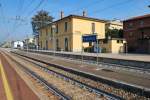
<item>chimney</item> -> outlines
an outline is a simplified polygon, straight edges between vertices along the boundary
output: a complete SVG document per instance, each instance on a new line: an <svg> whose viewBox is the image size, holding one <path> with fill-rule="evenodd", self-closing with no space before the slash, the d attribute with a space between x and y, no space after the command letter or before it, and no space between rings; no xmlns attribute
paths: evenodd
<svg viewBox="0 0 150 100"><path fill-rule="evenodd" d="M86 17L87 15L86 11L83 11L83 16Z"/></svg>
<svg viewBox="0 0 150 100"><path fill-rule="evenodd" d="M60 18L62 19L64 16L64 12L62 11L61 10Z"/></svg>

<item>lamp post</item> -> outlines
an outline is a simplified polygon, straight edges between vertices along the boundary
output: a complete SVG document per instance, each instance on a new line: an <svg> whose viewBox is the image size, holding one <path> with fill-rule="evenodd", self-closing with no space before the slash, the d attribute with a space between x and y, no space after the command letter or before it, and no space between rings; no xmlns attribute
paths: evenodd
<svg viewBox="0 0 150 100"><path fill-rule="evenodd" d="M96 34L97 36L96 41L96 45L97 51L96 49L97 53L97 66L98 64L98 58L99 60L98 56L99 52L99 47L98 38L98 34Z"/></svg>
<svg viewBox="0 0 150 100"><path fill-rule="evenodd" d="M52 34L53 38L53 47L54 57L55 55L55 35L54 35L56 31L55 32L56 28L56 25L54 23L52 26L52 32L53 36Z"/></svg>

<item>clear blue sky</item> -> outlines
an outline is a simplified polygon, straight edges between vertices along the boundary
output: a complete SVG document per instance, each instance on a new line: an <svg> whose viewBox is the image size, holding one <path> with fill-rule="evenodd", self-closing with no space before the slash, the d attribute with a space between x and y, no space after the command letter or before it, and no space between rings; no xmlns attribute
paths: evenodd
<svg viewBox="0 0 150 100"><path fill-rule="evenodd" d="M102 19L107 19L111 20L115 18L122 20L127 19L131 17L140 15L149 14L150 12L150 8L146 7L150 4L150 0L0 0L0 42L8 40L19 40L23 39L28 36L31 36L32 32L32 28L30 22L31 17L36 14L36 12L42 9L48 11L55 19L56 21L60 16L60 11L64 11L65 16L66 16L70 14L76 14L81 15L83 10L87 11L88 16L97 18ZM16 16L18 16L17 19L19 20L16 20Z"/></svg>

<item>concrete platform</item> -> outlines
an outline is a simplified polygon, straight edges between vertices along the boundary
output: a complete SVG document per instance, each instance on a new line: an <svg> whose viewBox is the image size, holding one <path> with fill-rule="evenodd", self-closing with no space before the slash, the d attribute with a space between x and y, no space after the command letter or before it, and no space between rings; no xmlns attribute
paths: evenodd
<svg viewBox="0 0 150 100"><path fill-rule="evenodd" d="M16 52L33 58L41 60L45 62L51 63L59 65L64 66L67 68L71 68L75 70L81 71L91 74L101 77L103 77L107 79L116 81L126 83L124 84L128 84L138 86L142 88L145 88L150 89L150 74L143 74L145 73L141 74L136 72L132 72L125 70L127 71L123 70L115 70L103 68L105 67L102 65L100 66L83 63L73 60L66 59L62 59L59 57L55 57L53 56L40 54L27 52L19 51Z"/></svg>

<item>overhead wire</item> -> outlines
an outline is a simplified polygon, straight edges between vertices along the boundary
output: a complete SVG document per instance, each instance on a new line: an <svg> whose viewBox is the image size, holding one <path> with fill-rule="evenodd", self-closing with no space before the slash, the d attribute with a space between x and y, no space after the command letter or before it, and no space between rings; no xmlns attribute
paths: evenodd
<svg viewBox="0 0 150 100"><path fill-rule="evenodd" d="M90 14L99 13L100 11L100 13L113 8L118 6L123 5L127 3L134 1L132 0L126 0L124 1L123 1L110 5L107 7L100 9L90 12L88 13Z"/></svg>
<svg viewBox="0 0 150 100"><path fill-rule="evenodd" d="M74 12L72 13L80 11L81 10L85 10L86 7L86 9L91 7L95 5L95 4L99 4L105 1L106 0L97 0L95 1L91 3L91 2L88 4L74 10L73 10L69 12Z"/></svg>

